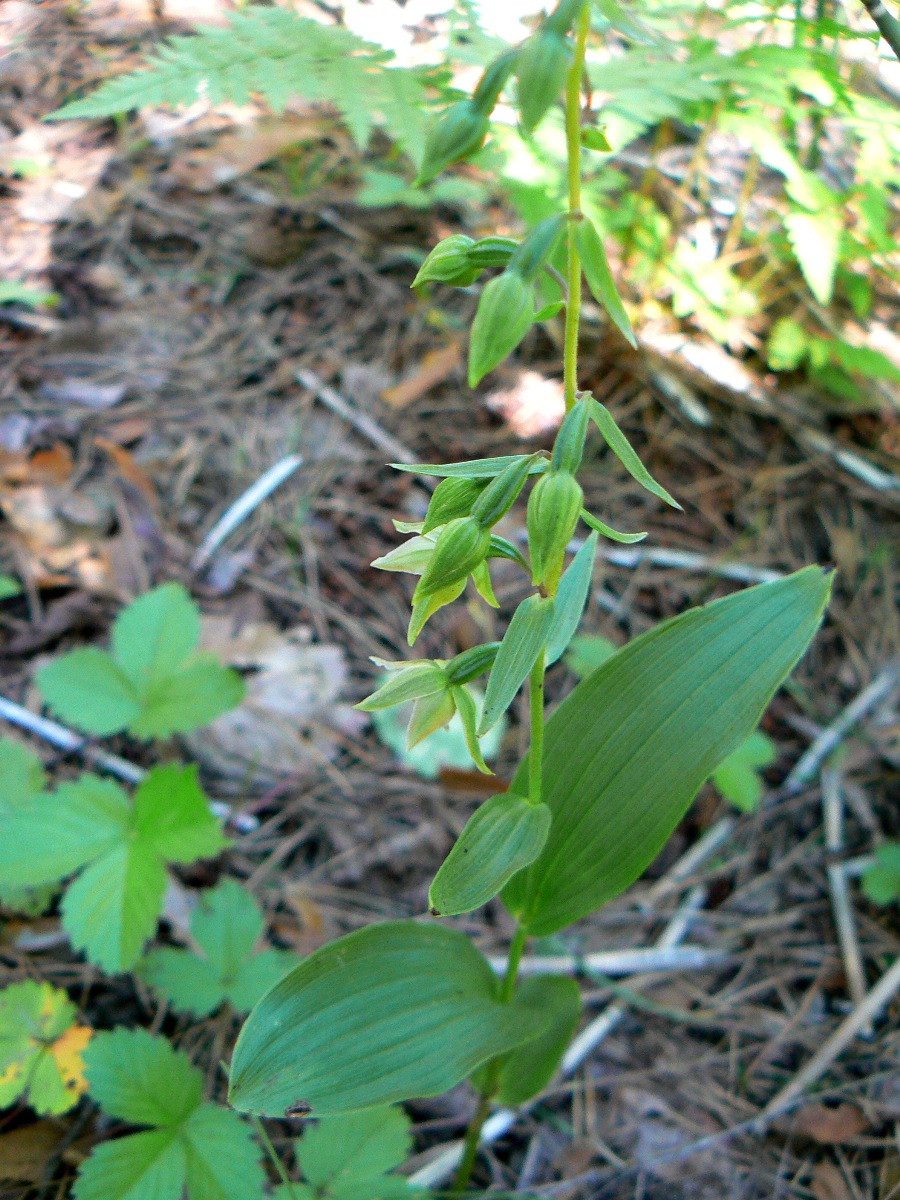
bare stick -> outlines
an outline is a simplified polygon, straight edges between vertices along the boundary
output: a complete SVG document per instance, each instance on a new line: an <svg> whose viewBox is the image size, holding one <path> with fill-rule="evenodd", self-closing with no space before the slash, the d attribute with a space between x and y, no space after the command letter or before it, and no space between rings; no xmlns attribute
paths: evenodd
<svg viewBox="0 0 900 1200"><path fill-rule="evenodd" d="M522 975L545 974L571 975L581 973L596 973L612 977L617 977L647 971L672 971L705 969L729 961L732 957L725 952L697 945L682 946L658 946L634 948L582 955L536 956L524 957L519 964ZM498 957L489 959L492 970L501 975L506 967L506 958Z"/></svg>
<svg viewBox="0 0 900 1200"><path fill-rule="evenodd" d="M302 464L302 458L298 455L288 455L275 464L229 506L205 537L192 557L191 570L198 572L203 569L221 543L241 523Z"/></svg>
<svg viewBox="0 0 900 1200"><path fill-rule="evenodd" d="M896 57L900 62L900 22L888 12L880 0L861 0L861 2L877 27L882 37L886 42Z"/></svg>
<svg viewBox="0 0 900 1200"><path fill-rule="evenodd" d="M370 442L390 456L393 461L411 464L417 460L409 449L386 431L370 416L353 407L334 389L327 385L313 372L307 369L300 369L295 372L295 378L332 411L350 424Z"/></svg>
<svg viewBox="0 0 900 1200"><path fill-rule="evenodd" d="M822 770L822 801L826 846L831 858L827 866L827 872L833 915L851 999L856 1007L865 1001L866 981L846 872L839 858L844 849L843 826L843 792L840 772L831 767ZM864 1036L871 1036L870 1028L861 1031Z"/></svg>
<svg viewBox="0 0 900 1200"><path fill-rule="evenodd" d="M841 1024L803 1068L776 1095L765 1108L756 1123L760 1126L786 1109L811 1086L818 1081L856 1036L876 1018L900 989L900 956L867 994L862 1002Z"/></svg>
<svg viewBox="0 0 900 1200"><path fill-rule="evenodd" d="M900 657L889 662L875 678L839 715L815 740L794 766L783 786L783 792L789 795L798 791L815 776L824 761L855 725L876 706L888 698L900 684Z"/></svg>

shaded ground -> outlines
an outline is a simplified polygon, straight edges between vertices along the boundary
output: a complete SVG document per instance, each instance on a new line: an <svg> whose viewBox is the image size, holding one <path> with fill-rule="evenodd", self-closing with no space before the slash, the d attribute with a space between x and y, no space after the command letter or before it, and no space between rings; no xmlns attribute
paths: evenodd
<svg viewBox="0 0 900 1200"><path fill-rule="evenodd" d="M500 390L513 423L527 401L521 370L557 377L553 331L531 333L516 363L470 394L458 367L400 408L379 398L465 329L474 296L410 293L414 258L451 225L453 212L359 211L349 200L350 151L327 125L306 154L330 165L329 185L295 200L284 168L269 168L205 192L185 184L184 161L231 121L209 116L142 146L103 125L48 127L46 171L5 182L4 250L14 276L41 264L61 301L52 315L15 313L0 325L0 463L4 468L1 567L31 576L26 596L2 606L0 681L5 696L29 704L35 659L79 639L104 637L117 602L162 579L183 579L209 615L297 630L333 655L319 664L330 706L310 704L299 762L261 779L257 762L232 763L200 744L208 793L259 819L223 863L263 899L279 940L303 950L375 918L422 914L430 877L478 799L479 780L457 772L431 783L405 771L367 728L356 734L337 700L356 701L371 687L371 655L404 656L409 586L366 565L398 540L390 520L421 515L428 495L415 480L384 467L386 454L296 380L310 370L425 462L535 449L496 414ZM687 878L653 886L728 806L707 788L647 878L614 904L537 949L573 954L650 944L691 887L706 887L688 941L728 954L715 970L630 977L627 1014L572 1079L551 1090L486 1157L478 1181L573 1196L648 1197L893 1196L900 1180L897 1024L888 1017L870 1040L857 1039L826 1078L829 1102L852 1105L825 1127L813 1117L666 1162L662 1158L753 1117L848 1012L847 987L830 911L818 776L796 794L739 821L715 858ZM582 383L609 405L655 476L683 502L684 514L663 511L592 445L585 474L589 506L618 528L650 530L646 546L697 552L716 563L785 572L811 561L839 566L836 596L822 634L764 720L780 754L767 779L775 788L814 735L898 652L895 490L869 487L828 455L805 451L796 430L809 420L840 449L885 446L890 418L827 419L790 403L769 416L655 356L631 354L595 320L586 323ZM8 981L35 974L69 988L95 1025L128 1020L161 1028L213 1072L235 1029L227 1017L197 1023L168 1014L130 980L104 978L71 955L53 917L3 926L0 971ZM15 6L26 34L2 118L17 137L94 68L84 41L116 57L135 48L131 28L71 16L63 6ZM620 643L659 620L735 587L715 571L608 563L599 567L584 628ZM865 853L883 836L897 836L897 708L881 706L851 740L841 770L847 856ZM191 554L225 506L285 453L303 455L300 471L244 523L206 571L191 571ZM499 630L500 617L474 604L432 620L416 653L445 657ZM870 984L898 954L898 922L855 894L863 956ZM459 1133L471 1102L463 1090L415 1106L420 1151ZM60 1141L50 1167L64 1181L94 1136L86 1111L52 1121ZM509 923L497 904L459 922L487 953L503 953ZM660 366L689 383L710 424L660 385ZM591 1015L619 993L585 977L586 1011ZM497 771L508 777L518 757L519 729L511 729ZM558 666L548 682L553 699L572 686L573 676ZM60 1181L39 1190L23 1182L9 1196L63 1195ZM504 618L520 597L498 571ZM57 457L45 464L22 468L23 456L44 450ZM0 1132L28 1124L28 1113L0 1117ZM123 740L116 750L137 761L147 751ZM188 888L213 882L206 874L183 872Z"/></svg>

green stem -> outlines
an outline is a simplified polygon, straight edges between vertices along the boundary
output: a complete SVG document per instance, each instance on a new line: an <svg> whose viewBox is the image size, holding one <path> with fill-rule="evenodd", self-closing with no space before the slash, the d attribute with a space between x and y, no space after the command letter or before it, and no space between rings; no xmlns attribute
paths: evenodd
<svg viewBox="0 0 900 1200"><path fill-rule="evenodd" d="M572 233L572 223L581 219L581 132L580 105L581 85L589 23L589 6L585 3L577 23L574 51L566 82L565 109L569 219L567 286L568 296L565 319L564 354L564 387L565 405L567 410L574 406L577 388L577 361L581 292L581 264Z"/></svg>
<svg viewBox="0 0 900 1200"><path fill-rule="evenodd" d="M298 1192L289 1178L282 1162L276 1151L262 1122L258 1116L251 1114L250 1119L259 1139L262 1143L267 1154L277 1171L282 1183L288 1191L289 1196L293 1198L297 1196Z"/></svg>
<svg viewBox="0 0 900 1200"><path fill-rule="evenodd" d="M528 796L532 804L539 804L542 799L542 774L544 727L544 696L545 654L543 648L530 673L529 682L530 735L529 748L529 783Z"/></svg>

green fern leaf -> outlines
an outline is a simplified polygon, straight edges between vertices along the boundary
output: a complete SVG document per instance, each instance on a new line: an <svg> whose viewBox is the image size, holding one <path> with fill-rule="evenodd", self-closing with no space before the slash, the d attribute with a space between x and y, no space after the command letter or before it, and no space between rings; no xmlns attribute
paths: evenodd
<svg viewBox="0 0 900 1200"><path fill-rule="evenodd" d="M213 104L225 102L243 103L258 95L277 113L294 97L335 106L358 145L365 146L374 126L381 127L415 159L422 149L427 118L425 72L388 65L392 55L341 26L327 26L284 9L253 6L231 15L228 27L200 27L193 35L170 38L148 60L146 67L112 78L90 95L72 102L50 114L53 119L103 117L142 107L189 104L204 96Z"/></svg>

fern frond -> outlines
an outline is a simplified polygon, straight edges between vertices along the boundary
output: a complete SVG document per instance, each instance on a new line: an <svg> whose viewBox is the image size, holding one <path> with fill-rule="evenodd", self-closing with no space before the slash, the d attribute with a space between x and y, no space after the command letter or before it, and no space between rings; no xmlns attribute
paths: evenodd
<svg viewBox="0 0 900 1200"><path fill-rule="evenodd" d="M393 55L340 26L327 26L284 9L253 6L231 15L228 27L199 28L193 35L170 38L149 59L146 67L110 79L90 95L72 102L50 114L53 119L103 117L142 107L187 105L202 96L214 104L226 101L243 103L256 95L276 112L282 111L293 96L335 106L357 143L364 147L374 126L381 127L416 160L421 152L427 120L425 75L419 71L388 65Z"/></svg>

